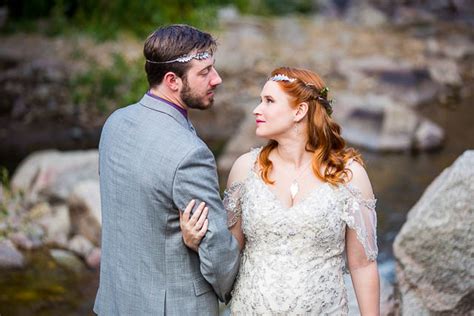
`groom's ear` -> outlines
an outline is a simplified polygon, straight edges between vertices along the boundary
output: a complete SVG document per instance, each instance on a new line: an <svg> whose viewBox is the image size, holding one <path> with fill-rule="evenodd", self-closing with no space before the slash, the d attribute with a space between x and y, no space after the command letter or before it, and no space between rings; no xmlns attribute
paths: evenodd
<svg viewBox="0 0 474 316"><path fill-rule="evenodd" d="M163 82L170 90L175 91L179 91L180 88L182 84L182 82L181 78L177 76L174 72L167 72L164 76L163 78Z"/></svg>

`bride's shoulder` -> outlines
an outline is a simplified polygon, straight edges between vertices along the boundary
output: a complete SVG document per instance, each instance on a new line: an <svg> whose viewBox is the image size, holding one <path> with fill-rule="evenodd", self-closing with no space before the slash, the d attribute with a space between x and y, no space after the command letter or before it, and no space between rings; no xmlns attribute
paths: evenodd
<svg viewBox="0 0 474 316"><path fill-rule="evenodd" d="M373 198L373 192L371 183L366 170L362 164L355 160L351 160L346 164L346 168L350 170L349 178L346 183L346 186L361 193L364 198Z"/></svg>
<svg viewBox="0 0 474 316"><path fill-rule="evenodd" d="M234 162L230 172L228 180L228 184L231 184L235 182L243 182L247 177L254 165L256 157L254 150L252 150L238 157Z"/></svg>

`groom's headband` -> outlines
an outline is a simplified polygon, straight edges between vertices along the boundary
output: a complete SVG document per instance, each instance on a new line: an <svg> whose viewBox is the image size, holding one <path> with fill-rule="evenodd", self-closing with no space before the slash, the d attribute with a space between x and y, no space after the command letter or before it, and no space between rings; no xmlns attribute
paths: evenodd
<svg viewBox="0 0 474 316"><path fill-rule="evenodd" d="M312 98L320 102L326 109L328 114L331 115L333 111L332 106L333 100L328 100L327 98L329 90L328 86L321 89L317 89L315 85L311 83L303 82L305 86L312 88L315 93L314 97ZM280 81L289 82L291 83L297 80L296 78L292 78L287 76L288 75L280 74L275 74L275 75L269 78L269 80L277 82Z"/></svg>
<svg viewBox="0 0 474 316"><path fill-rule="evenodd" d="M205 51L203 52L199 52L192 54L187 55L183 55L175 59L166 61L156 62L158 61L153 61L146 59L147 62L155 64L165 64L177 62L181 63L185 63L189 62L193 59L200 60L204 60L209 58L212 57L212 53L208 52L209 51Z"/></svg>

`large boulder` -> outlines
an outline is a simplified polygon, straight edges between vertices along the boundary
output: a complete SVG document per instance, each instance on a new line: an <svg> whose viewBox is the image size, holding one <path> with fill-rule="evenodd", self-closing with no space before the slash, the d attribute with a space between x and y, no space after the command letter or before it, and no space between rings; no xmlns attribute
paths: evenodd
<svg viewBox="0 0 474 316"><path fill-rule="evenodd" d="M346 58L340 61L337 66L337 72L347 79L348 87L348 91L357 91L358 94L367 94L375 91L379 94L385 95L399 102L413 107L417 105L435 100L442 91L443 85L438 81L457 81L455 74L449 74L449 79L443 79L439 78L439 69L443 68L448 68L453 69L452 65L448 65L442 64L438 66L435 62L431 68L426 65L416 65L408 60L404 60L399 61L381 56L375 55L362 58ZM432 74L436 75L436 80L432 78Z"/></svg>
<svg viewBox="0 0 474 316"><path fill-rule="evenodd" d="M398 103L387 96L370 94L365 96L361 96L349 93L339 93L334 108L334 118L342 127L342 135L351 144L375 151L403 151L411 149L428 150L439 147L444 139L444 132L438 125L419 115L411 108Z"/></svg>
<svg viewBox="0 0 474 316"><path fill-rule="evenodd" d="M408 214L407 221L396 238L394 245L394 251L397 262L397 277L399 285L401 315L471 315L474 311L474 206L474 150L469 150L457 159L453 165L443 171L428 187L421 198Z"/></svg>
<svg viewBox="0 0 474 316"><path fill-rule="evenodd" d="M21 190L27 194L27 199L34 201L41 195L58 199L65 201L69 196L73 188L78 182L91 179L98 180L98 150L77 151L63 152L52 150L48 150L35 153L26 158L20 165L14 174L11 182L13 190Z"/></svg>
<svg viewBox="0 0 474 316"><path fill-rule="evenodd" d="M68 209L66 205L62 204L51 208L50 212L41 217L38 222L41 226L45 232L44 241L47 244L65 247L67 243L70 232L71 227L71 223Z"/></svg>
<svg viewBox="0 0 474 316"><path fill-rule="evenodd" d="M68 200L70 216L71 216L72 230L71 228L73 234L80 234L96 245L100 245L101 233L101 208L100 187L98 181L85 181L78 184L74 189Z"/></svg>

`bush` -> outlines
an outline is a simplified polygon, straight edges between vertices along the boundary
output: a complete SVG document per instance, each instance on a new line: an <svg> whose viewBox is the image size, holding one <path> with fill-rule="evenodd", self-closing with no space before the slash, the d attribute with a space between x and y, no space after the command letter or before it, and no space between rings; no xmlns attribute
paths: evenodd
<svg viewBox="0 0 474 316"><path fill-rule="evenodd" d="M209 29L215 27L217 11L219 7L233 4L243 13L262 15L282 15L296 13L312 13L315 9L313 0L295 0L291 1L269 0L238 0L234 1L226 0L163 0L159 1L139 0L134 1L124 0L111 1L107 0L12 0L7 2L11 20L6 30L13 31L18 29L36 31L41 30L51 35L62 34L66 32L85 32L91 34L99 40L114 38L119 31L126 31L143 38L160 25L175 23L185 23L204 29ZM42 19L47 22L38 27L37 22Z"/></svg>

